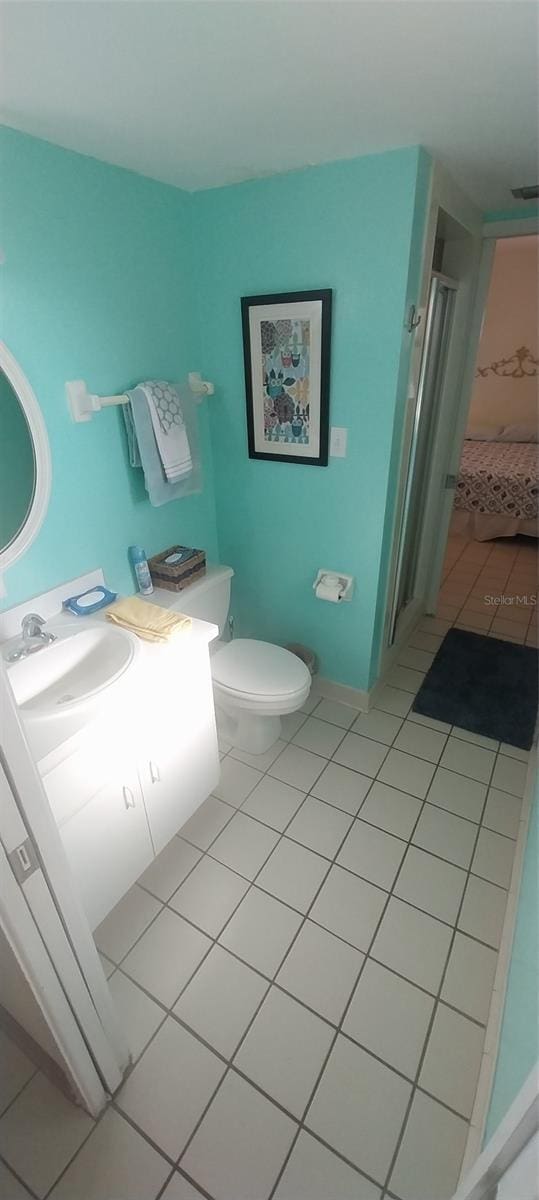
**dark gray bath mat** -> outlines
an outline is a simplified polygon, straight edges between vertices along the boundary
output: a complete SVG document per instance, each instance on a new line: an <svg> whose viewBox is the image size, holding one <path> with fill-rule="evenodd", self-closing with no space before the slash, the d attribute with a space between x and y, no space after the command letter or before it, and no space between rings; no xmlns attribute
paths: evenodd
<svg viewBox="0 0 539 1200"><path fill-rule="evenodd" d="M526 750L531 747L537 715L538 697L538 651L534 648L453 628L447 634L415 699L413 711Z"/></svg>

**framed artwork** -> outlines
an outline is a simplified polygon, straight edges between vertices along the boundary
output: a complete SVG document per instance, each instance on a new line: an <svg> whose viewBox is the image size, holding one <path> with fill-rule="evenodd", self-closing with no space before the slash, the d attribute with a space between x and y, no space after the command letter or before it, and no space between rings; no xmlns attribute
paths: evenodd
<svg viewBox="0 0 539 1200"><path fill-rule="evenodd" d="M324 466L328 463L330 351L332 290L326 290L246 297L241 299L245 374L249 457Z"/></svg>

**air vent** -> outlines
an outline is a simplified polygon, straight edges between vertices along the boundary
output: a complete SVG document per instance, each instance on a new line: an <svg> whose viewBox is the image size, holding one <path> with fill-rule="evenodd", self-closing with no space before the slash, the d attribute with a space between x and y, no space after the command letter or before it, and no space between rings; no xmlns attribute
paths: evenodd
<svg viewBox="0 0 539 1200"><path fill-rule="evenodd" d="M515 199L523 200L527 201L539 198L539 184L538 184L511 189L512 194Z"/></svg>

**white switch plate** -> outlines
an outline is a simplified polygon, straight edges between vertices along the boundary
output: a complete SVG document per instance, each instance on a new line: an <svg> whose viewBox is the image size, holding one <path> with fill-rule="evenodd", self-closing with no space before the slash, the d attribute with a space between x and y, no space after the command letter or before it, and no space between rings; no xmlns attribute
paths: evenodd
<svg viewBox="0 0 539 1200"><path fill-rule="evenodd" d="M330 456L345 458L347 453L347 428L341 427L331 427L330 436Z"/></svg>

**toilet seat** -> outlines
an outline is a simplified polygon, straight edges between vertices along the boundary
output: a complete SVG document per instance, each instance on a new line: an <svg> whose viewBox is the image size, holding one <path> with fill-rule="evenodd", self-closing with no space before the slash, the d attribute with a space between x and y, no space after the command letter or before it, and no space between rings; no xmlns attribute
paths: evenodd
<svg viewBox="0 0 539 1200"><path fill-rule="evenodd" d="M212 657L211 664L214 686L219 693L239 707L249 708L282 714L300 707L309 694L311 683L311 676L305 664L289 651L277 645L252 639L237 639L221 647Z"/></svg>

